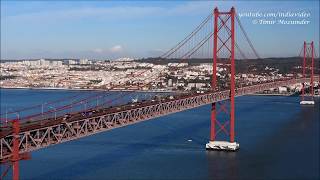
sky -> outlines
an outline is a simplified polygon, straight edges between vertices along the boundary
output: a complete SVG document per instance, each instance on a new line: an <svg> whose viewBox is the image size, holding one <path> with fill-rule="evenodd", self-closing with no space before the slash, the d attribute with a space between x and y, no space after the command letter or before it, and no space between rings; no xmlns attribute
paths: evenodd
<svg viewBox="0 0 320 180"><path fill-rule="evenodd" d="M227 11L234 6L238 15L242 13L255 12L271 13L278 12L304 12L309 13L310 17L281 18L285 20L307 20L311 23L304 25L284 25L276 24L272 25L254 24L252 20L262 20L256 17L239 17L257 51L263 57L278 57L297 56L304 40L309 41L315 41L316 51L319 52L319 1L239 1L235 2L231 1L124 1L56 1L17 1L1 0L1 59L55 58L77 58L100 59L109 59L123 57L132 57L137 58L158 56L175 45L187 35L216 7L223 11Z"/></svg>

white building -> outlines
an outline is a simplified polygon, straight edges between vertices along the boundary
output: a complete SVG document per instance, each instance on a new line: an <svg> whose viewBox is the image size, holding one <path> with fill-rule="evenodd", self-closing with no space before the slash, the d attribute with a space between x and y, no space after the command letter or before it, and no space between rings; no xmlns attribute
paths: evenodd
<svg viewBox="0 0 320 180"><path fill-rule="evenodd" d="M80 59L79 64L90 64L90 61L87 59Z"/></svg>
<svg viewBox="0 0 320 180"><path fill-rule="evenodd" d="M168 66L171 67L187 67L188 65L188 63L168 63Z"/></svg>
<svg viewBox="0 0 320 180"><path fill-rule="evenodd" d="M280 87L278 88L279 92L280 93L286 93L287 91L287 87Z"/></svg>
<svg viewBox="0 0 320 180"><path fill-rule="evenodd" d="M52 66L57 67L62 66L62 61L52 61L51 64Z"/></svg>
<svg viewBox="0 0 320 180"><path fill-rule="evenodd" d="M173 85L172 79L168 79L168 87L172 87Z"/></svg>
<svg viewBox="0 0 320 180"><path fill-rule="evenodd" d="M68 60L68 65L74 65L78 63L74 60Z"/></svg>
<svg viewBox="0 0 320 180"><path fill-rule="evenodd" d="M50 61L48 61L44 59L40 59L39 62L40 62L40 66L49 66L50 65Z"/></svg>

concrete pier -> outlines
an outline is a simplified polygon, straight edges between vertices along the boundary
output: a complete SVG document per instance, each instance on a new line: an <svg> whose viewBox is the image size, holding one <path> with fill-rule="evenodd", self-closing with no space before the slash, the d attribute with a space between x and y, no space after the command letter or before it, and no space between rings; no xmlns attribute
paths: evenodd
<svg viewBox="0 0 320 180"><path fill-rule="evenodd" d="M304 100L299 103L302 105L313 105L316 103L312 100Z"/></svg>
<svg viewBox="0 0 320 180"><path fill-rule="evenodd" d="M210 142L206 144L206 150L216 150L231 151L235 151L239 149L239 144L235 142L230 143L232 142L222 141L210 141Z"/></svg>

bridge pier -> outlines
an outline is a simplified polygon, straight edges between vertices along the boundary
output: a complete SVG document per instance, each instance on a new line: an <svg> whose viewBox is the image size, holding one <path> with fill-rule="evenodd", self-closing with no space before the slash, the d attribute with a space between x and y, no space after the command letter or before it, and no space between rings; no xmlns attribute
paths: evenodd
<svg viewBox="0 0 320 180"><path fill-rule="evenodd" d="M306 101L308 100L302 100L304 101L300 101L300 105L314 105L315 104L314 100L310 100Z"/></svg>
<svg viewBox="0 0 320 180"><path fill-rule="evenodd" d="M208 141L210 142L206 144L206 150L214 150L231 151L235 151L239 149L239 144L235 142L221 141Z"/></svg>

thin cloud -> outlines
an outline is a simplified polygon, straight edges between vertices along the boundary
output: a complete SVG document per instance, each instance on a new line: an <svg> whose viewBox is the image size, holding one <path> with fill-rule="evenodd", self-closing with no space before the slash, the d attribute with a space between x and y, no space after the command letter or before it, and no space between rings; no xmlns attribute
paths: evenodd
<svg viewBox="0 0 320 180"><path fill-rule="evenodd" d="M110 52L115 53L117 53L123 51L123 47L120 45L117 45L113 46L111 49L110 47Z"/></svg>
<svg viewBox="0 0 320 180"><path fill-rule="evenodd" d="M106 54L123 52L124 49L123 48L121 45L115 45L108 49L98 48L93 49L92 52L97 53L101 53L99 54L103 53Z"/></svg>
<svg viewBox="0 0 320 180"><path fill-rule="evenodd" d="M28 13L13 15L6 15L6 13L3 13L1 19L8 21L6 22L15 21L41 22L48 22L63 21L79 19L90 18L96 18L101 20L124 19L144 18L151 17L164 16L183 15L187 15L193 13L198 13L210 7L211 2L189 2L184 4L167 8L163 7L151 6L127 6L105 7L83 7L68 9L49 10L37 12Z"/></svg>
<svg viewBox="0 0 320 180"><path fill-rule="evenodd" d="M95 48L97 49L93 49L93 52L98 53L103 53L104 50L100 48Z"/></svg>

